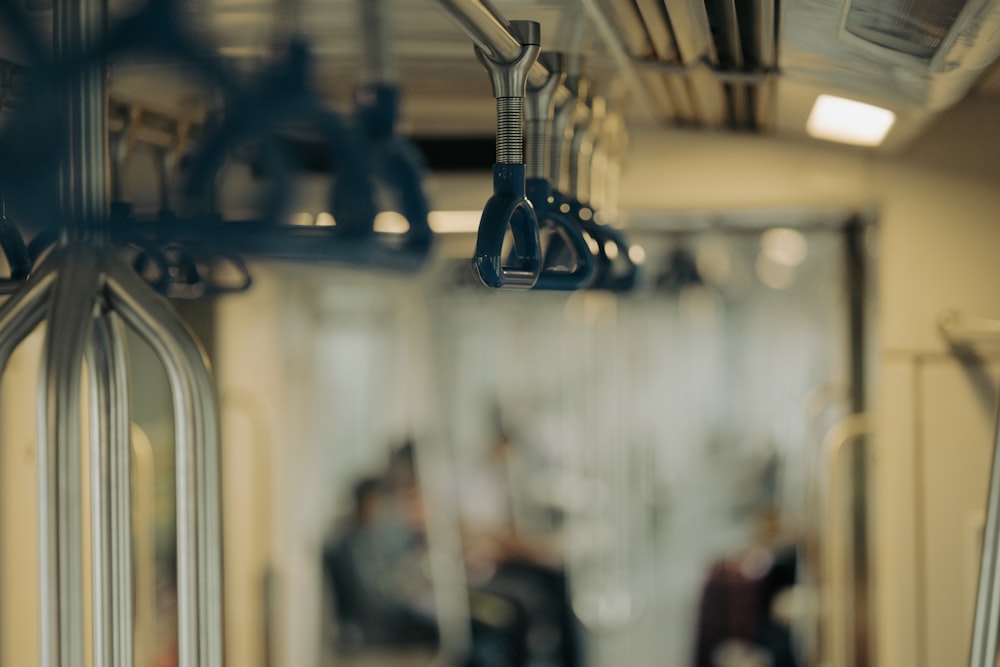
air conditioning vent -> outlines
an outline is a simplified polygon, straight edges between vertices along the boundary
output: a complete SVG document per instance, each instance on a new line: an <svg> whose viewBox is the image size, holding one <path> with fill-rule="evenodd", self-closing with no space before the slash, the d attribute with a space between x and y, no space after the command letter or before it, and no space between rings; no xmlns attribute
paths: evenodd
<svg viewBox="0 0 1000 667"><path fill-rule="evenodd" d="M850 0L843 25L846 32L877 46L924 60L931 60L942 44L958 18L967 0Z"/></svg>

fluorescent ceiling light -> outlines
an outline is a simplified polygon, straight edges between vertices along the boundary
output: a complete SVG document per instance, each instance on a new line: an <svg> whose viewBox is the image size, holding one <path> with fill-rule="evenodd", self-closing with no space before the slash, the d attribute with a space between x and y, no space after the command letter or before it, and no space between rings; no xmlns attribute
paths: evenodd
<svg viewBox="0 0 1000 667"><path fill-rule="evenodd" d="M895 121L895 114L888 109L836 96L823 94L818 97L813 107L807 122L807 131L812 137L862 146L876 146L882 143Z"/></svg>
<svg viewBox="0 0 1000 667"><path fill-rule="evenodd" d="M430 212L428 219L431 229L436 233L474 233L478 231L482 211L474 210L443 211L439 210Z"/></svg>

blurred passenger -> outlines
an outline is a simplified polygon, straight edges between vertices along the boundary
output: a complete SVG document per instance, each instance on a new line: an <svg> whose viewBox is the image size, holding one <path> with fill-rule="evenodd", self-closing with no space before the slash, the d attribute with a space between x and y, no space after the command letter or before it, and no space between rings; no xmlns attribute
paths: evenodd
<svg viewBox="0 0 1000 667"><path fill-rule="evenodd" d="M324 550L323 565L327 580L331 585L337 613L340 647L345 650L359 649L363 646L433 646L437 640L437 629L429 594L430 585L421 571L420 555L414 548L412 535L388 514L381 479L367 478L359 481L354 487L352 516L340 533Z"/></svg>
<svg viewBox="0 0 1000 667"><path fill-rule="evenodd" d="M778 610L779 600L788 595L796 581L796 547L782 531L777 512L771 507L760 514L753 542L739 553L716 563L712 567L703 590L697 628L695 667L728 667L738 665L758 665L769 667L800 667L792 645L792 638L787 616Z"/></svg>
<svg viewBox="0 0 1000 667"><path fill-rule="evenodd" d="M428 557L422 497L417 480L413 442L408 442L393 452L383 478L365 478L355 485L353 514L347 525L324 551L324 568L335 599L341 651L355 651L370 647L418 648L431 649L436 648L439 634L427 564ZM520 667L525 664L526 615L519 602L499 592L470 590L470 629L472 641L464 667Z"/></svg>
<svg viewBox="0 0 1000 667"><path fill-rule="evenodd" d="M525 534L518 530L515 508L520 502L523 509L530 501L530 465L525 465L527 456L507 433L501 431L484 457L460 469L458 478L463 541L470 581L479 590L516 600L527 613L529 628L527 648L532 664L556 667L572 667L582 664L582 652L579 647L579 628L571 607L567 579L562 560L558 536Z"/></svg>
<svg viewBox="0 0 1000 667"><path fill-rule="evenodd" d="M458 474L459 513L469 575L473 582L487 581L500 563L514 560L558 567L562 561L558 534L551 533L529 534L519 528L517 507L523 514L531 511L530 473L533 469L529 461L530 455L506 433L501 431L483 457L460 464Z"/></svg>

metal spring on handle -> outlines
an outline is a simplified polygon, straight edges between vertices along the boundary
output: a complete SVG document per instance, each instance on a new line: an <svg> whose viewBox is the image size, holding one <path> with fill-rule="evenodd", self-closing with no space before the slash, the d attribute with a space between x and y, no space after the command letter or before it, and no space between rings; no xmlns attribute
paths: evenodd
<svg viewBox="0 0 1000 667"><path fill-rule="evenodd" d="M500 97L496 99L497 121L496 162L500 164L522 164L524 160L523 131L523 97Z"/></svg>

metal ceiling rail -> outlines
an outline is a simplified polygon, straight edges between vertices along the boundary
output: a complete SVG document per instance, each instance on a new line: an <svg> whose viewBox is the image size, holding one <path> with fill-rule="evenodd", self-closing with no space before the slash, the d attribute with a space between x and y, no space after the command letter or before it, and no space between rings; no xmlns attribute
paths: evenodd
<svg viewBox="0 0 1000 667"><path fill-rule="evenodd" d="M441 4L478 47L492 59L497 62L513 62L520 56L522 49L521 43L511 30L509 23L492 4L489 0L440 0ZM528 84L534 87L542 87L550 77L550 73L544 65L536 61L528 73ZM556 104L569 98L571 94L566 85L560 85L555 94Z"/></svg>

